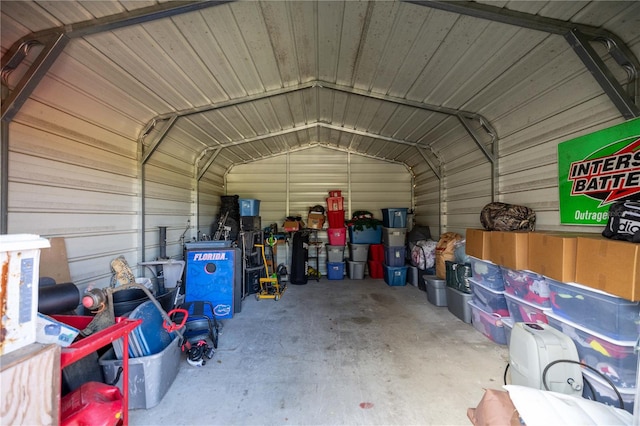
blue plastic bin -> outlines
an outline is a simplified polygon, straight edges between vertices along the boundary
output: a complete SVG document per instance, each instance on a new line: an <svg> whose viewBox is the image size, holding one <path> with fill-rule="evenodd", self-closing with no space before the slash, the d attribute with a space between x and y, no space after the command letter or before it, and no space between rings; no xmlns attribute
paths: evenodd
<svg viewBox="0 0 640 426"><path fill-rule="evenodd" d="M240 216L259 216L260 200L254 199L239 199L240 209Z"/></svg>
<svg viewBox="0 0 640 426"><path fill-rule="evenodd" d="M382 210L383 218L383 226L389 228L403 228L407 227L407 216L408 208L386 208Z"/></svg>
<svg viewBox="0 0 640 426"><path fill-rule="evenodd" d="M387 266L391 266L395 267L400 266L404 266L406 262L406 246L384 246L385 252L385 263Z"/></svg>
<svg viewBox="0 0 640 426"><path fill-rule="evenodd" d="M361 230L355 230L355 226L349 226L349 239L351 243L358 244L380 244L382 239L382 227L378 225L374 228L369 228L365 227Z"/></svg>
<svg viewBox="0 0 640 426"><path fill-rule="evenodd" d="M383 265L384 273L384 281L390 286L406 286L406 278L407 268L406 266L398 267L394 267Z"/></svg>
<svg viewBox="0 0 640 426"><path fill-rule="evenodd" d="M345 262L327 262L327 278L330 280L344 280L344 272Z"/></svg>

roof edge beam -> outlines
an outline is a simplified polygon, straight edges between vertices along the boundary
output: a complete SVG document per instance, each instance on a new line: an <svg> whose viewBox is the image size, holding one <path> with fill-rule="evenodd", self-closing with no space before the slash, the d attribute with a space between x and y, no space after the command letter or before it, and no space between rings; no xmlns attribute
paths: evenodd
<svg viewBox="0 0 640 426"><path fill-rule="evenodd" d="M620 37L610 31L586 25L526 13L470 1L453 1L431 0L426 1L410 0L402 0L408 3L493 21L563 36L571 46L605 92L626 119L637 117L640 113L638 106L638 74L640 70L640 62ZM622 67L626 70L629 76L629 88L628 92L617 82L593 48L589 45L589 41L601 41L605 43L612 58Z"/></svg>
<svg viewBox="0 0 640 426"><path fill-rule="evenodd" d="M113 30L128 26L147 22L207 8L231 2L230 1L202 0L204 1L174 2L168 2L94 19L35 32L27 35L16 41L2 58L2 73L3 83L6 79L5 74L9 73L25 58L29 48L35 44L44 44L45 48L16 87L7 98L3 100L1 119L10 121L15 115L26 100L61 53L70 39Z"/></svg>

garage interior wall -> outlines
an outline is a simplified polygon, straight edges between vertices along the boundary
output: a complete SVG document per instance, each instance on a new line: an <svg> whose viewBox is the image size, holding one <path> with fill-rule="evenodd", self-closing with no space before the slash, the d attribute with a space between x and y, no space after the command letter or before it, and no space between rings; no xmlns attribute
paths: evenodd
<svg viewBox="0 0 640 426"><path fill-rule="evenodd" d="M167 255L181 257L181 236L188 240L208 232L218 212L220 195L235 193L262 199L263 223L282 220L278 210L300 215L308 206L320 203L330 184L350 188L348 208L374 211L396 204L414 204L417 223L428 224L434 234L479 226L479 210L491 199L530 206L537 211L537 229L598 232L595 228L560 225L559 218L556 148L560 142L623 122L625 118L562 36L403 2L243 2L224 4L89 35L78 34L70 40L9 123L3 119L3 173L8 177L6 232L65 238L72 280L80 286L109 284L111 259L123 254L131 265L158 257L158 226L167 226ZM169 7L155 2L1 2L2 59L17 40L32 33L147 7ZM619 34L635 57L640 56L639 2L491 2L498 9L505 7L536 17L546 16L606 28ZM475 141L450 111L470 111L486 119L497 136L493 141L480 128ZM30 54L3 84L3 100L35 58ZM593 46L623 85L628 78L601 45ZM287 191L253 191L256 183L272 188L288 184ZM374 176L386 183L379 191L367 191ZM152 144L160 138L163 123L168 131L157 147ZM497 168L493 176L487 152ZM273 174L283 167L289 175Z"/></svg>
<svg viewBox="0 0 640 426"><path fill-rule="evenodd" d="M237 195L241 198L260 199L260 213L263 229L274 222L281 231L286 216L300 216L306 222L309 209L317 204L327 208L326 200L330 190L340 190L344 199L345 218L349 219L354 211L363 210L371 212L375 218L382 219L382 208L404 207L411 208L413 179L412 175L405 165L391 163L320 146L309 148L270 158L232 167L226 178L226 193ZM319 269L322 274L326 274L326 252L323 248L319 254ZM318 239L329 245L326 231L318 231Z"/></svg>

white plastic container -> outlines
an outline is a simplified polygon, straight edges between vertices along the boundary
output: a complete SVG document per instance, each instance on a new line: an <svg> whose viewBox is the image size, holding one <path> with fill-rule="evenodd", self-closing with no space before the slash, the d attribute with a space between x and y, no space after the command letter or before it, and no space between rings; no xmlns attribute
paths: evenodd
<svg viewBox="0 0 640 426"><path fill-rule="evenodd" d="M0 264L2 269L0 291L0 320L3 333L0 338L0 355L6 354L28 345L36 341L36 335L40 249L50 247L50 241L34 234L13 234L11 235L0 235Z"/></svg>

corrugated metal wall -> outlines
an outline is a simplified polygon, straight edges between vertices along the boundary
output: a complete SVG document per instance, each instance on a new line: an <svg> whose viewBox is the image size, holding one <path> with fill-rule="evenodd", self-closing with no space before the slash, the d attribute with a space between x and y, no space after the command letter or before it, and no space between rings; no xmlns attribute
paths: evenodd
<svg viewBox="0 0 640 426"><path fill-rule="evenodd" d="M260 213L263 228L275 222L281 230L286 216L301 216L305 222L310 207L321 205L326 208L326 199L330 190L341 190L344 198L345 215L348 219L355 210L369 210L377 219L382 219L382 208L404 207L411 208L413 178L405 166L352 154L339 150L321 147L314 147L258 161L232 167L226 177L226 193L240 196L240 198L260 199ZM326 275L326 251L320 253L319 270ZM317 235L321 241L328 243L327 233L322 231Z"/></svg>
<svg viewBox="0 0 640 426"><path fill-rule="evenodd" d="M93 284L101 286L109 283L111 277L110 260L122 254L134 265L138 262L140 195L136 157L137 142L113 130L92 123L73 111L64 111L60 101L52 105L38 101L28 101L10 126L9 167L9 206L8 213L9 233L33 233L48 237L65 237L71 277L78 286ZM61 87L60 99L69 98ZM76 98L77 108L81 108L82 98Z"/></svg>

